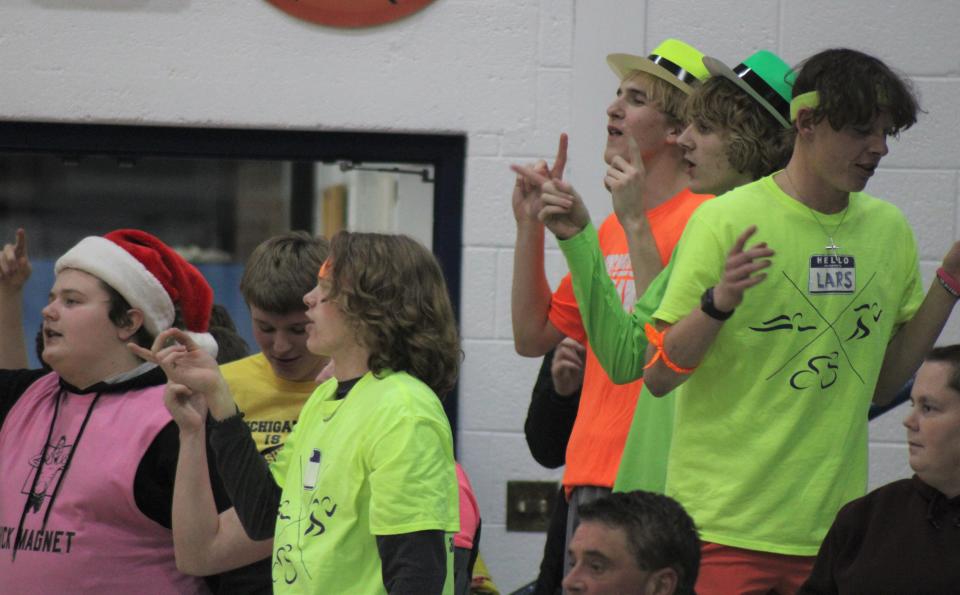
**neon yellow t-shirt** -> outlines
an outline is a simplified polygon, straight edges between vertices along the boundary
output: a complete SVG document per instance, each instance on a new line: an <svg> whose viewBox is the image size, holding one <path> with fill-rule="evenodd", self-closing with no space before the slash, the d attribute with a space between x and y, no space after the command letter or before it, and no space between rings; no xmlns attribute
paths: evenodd
<svg viewBox="0 0 960 595"><path fill-rule="evenodd" d="M263 354L259 353L221 366L221 371L251 431L259 450L269 463L275 459L287 436L296 424L301 409L318 385L314 381L294 382L277 377Z"/></svg>
<svg viewBox="0 0 960 595"><path fill-rule="evenodd" d="M765 241L776 251L764 282L746 291L744 300L719 333L699 367L676 392L676 419L667 472L667 493L682 502L695 520L705 541L749 549L795 555L814 555L840 506L865 493L867 476L867 412L888 343L900 324L912 318L922 299L915 241L907 221L895 206L862 193L851 194L848 214L814 215L806 206L783 193L769 176L706 203L694 214L681 241L664 299L654 317L673 324L697 307L703 290L718 283L727 254L740 233L752 223L759 229L748 245ZM826 249L829 230L840 247L835 258Z"/></svg>
<svg viewBox="0 0 960 595"><path fill-rule="evenodd" d="M427 530L445 530L449 540L445 594L453 592L452 535L459 530L459 502L451 430L439 399L424 383L405 373L385 372L381 379L367 372L343 399L335 399L337 380L331 379L319 386L302 410L299 422L270 469L282 492L274 540L273 590L278 593L384 593L380 560L375 537Z"/></svg>

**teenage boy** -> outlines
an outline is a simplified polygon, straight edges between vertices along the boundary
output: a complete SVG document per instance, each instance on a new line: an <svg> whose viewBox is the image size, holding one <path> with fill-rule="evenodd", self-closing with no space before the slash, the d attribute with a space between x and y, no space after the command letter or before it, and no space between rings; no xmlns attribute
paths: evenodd
<svg viewBox="0 0 960 595"><path fill-rule="evenodd" d="M644 216L628 219L613 214L599 227L607 274L613 279L627 308L635 301L637 285L642 290L666 262L690 214L708 197L691 193L677 138L682 131L680 114L685 98L706 74L701 53L683 42L667 39L647 58L625 54L610 54L608 62L620 79L616 98L608 109L608 138L604 156L608 166L604 183L611 192L616 212L626 203L642 201ZM561 137L561 149L552 173L542 165L534 168L513 167L518 174L513 200L517 226L512 299L515 347L522 356L541 356L567 336L582 342L586 337L568 275L552 296L543 269L544 226L538 219L542 191L569 186L560 180L565 159L565 137ZM563 484L569 496L571 516L567 526L567 540L575 527L577 505L610 492L639 391L639 384L617 387L610 381L588 347L580 404L568 446ZM627 244L624 228L639 227L656 247L646 246L644 264L634 263L644 276L634 279L631 257L642 252Z"/></svg>
<svg viewBox="0 0 960 595"><path fill-rule="evenodd" d="M791 68L773 53L762 50L753 54L732 70L714 58L703 58L712 76L693 92L685 106L686 118L690 123L679 139L690 174L690 187L693 191L718 195L780 169L788 160L792 144L789 132L789 104L792 76ZM595 231L580 197L573 192L565 196L546 194L543 201L550 207L570 203L570 207L546 218L547 226L556 232L571 271L574 287L588 337L598 360L615 383L632 382L642 377L647 342L643 329L661 300L674 265L672 260L637 302L632 313L625 312L620 305L616 290L605 274ZM673 426L674 406L672 396L658 401L644 387L637 404L619 468L615 490L624 491L639 489L663 492L665 484L666 466ZM568 227L578 231L568 238Z"/></svg>
<svg viewBox="0 0 960 595"><path fill-rule="evenodd" d="M792 157L785 170L739 188L705 205L692 218L680 244L663 302L653 316L659 321L648 350L650 365L644 377L652 393L659 396L683 383L676 397L677 419L668 464L667 493L681 501L697 522L704 542L698 593L794 592L808 575L817 549L839 507L866 491L867 412L871 399L881 404L892 397L929 351L960 294L960 244L953 245L925 299L921 291L915 242L908 223L895 206L861 192L887 150L887 138L915 123L918 106L909 85L878 59L853 50L833 48L807 59L796 79L791 106L796 135Z"/></svg>
<svg viewBox="0 0 960 595"><path fill-rule="evenodd" d="M303 297L316 286L316 274L327 255L327 241L302 231L290 231L270 238L258 245L249 258L240 282L240 291L250 311L254 338L261 352L224 366L223 373L251 430L260 451L269 461L273 460L296 421L303 404L318 385L316 378L327 364L328 359L311 353L306 346L306 326L309 322Z"/></svg>
<svg viewBox="0 0 960 595"><path fill-rule="evenodd" d="M256 247L247 262L240 284L240 291L250 311L254 338L260 349L259 353L222 366L221 370L260 452L268 462L273 461L296 423L303 405L318 385L317 377L327 364L328 358L310 353L306 346L308 320L304 298L316 285L316 275L327 256L327 241L302 231L292 231L269 238ZM273 588L271 577L271 560L266 558L256 563L221 575L220 593L271 593Z"/></svg>

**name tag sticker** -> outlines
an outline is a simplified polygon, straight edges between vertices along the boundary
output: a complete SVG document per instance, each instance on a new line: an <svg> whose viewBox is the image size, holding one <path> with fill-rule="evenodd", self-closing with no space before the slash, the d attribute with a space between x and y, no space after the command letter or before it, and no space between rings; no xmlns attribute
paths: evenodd
<svg viewBox="0 0 960 595"><path fill-rule="evenodd" d="M856 291L855 262L854 256L846 255L823 254L810 256L808 290L810 294L852 294Z"/></svg>
<svg viewBox="0 0 960 595"><path fill-rule="evenodd" d="M320 470L321 460L321 451L318 449L313 449L303 474L303 489L306 491L311 491L315 488L318 475Z"/></svg>

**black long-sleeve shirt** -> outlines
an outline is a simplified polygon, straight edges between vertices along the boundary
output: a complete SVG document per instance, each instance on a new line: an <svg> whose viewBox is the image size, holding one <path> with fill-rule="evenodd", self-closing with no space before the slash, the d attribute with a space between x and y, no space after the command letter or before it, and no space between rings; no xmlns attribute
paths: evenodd
<svg viewBox="0 0 960 595"><path fill-rule="evenodd" d="M545 355L533 389L524 428L527 444L534 459L543 466L550 468L556 468L564 465L566 448L575 421L580 399L580 389L570 396L562 396L557 393L554 387L551 374L551 367L554 353L552 350Z"/></svg>
<svg viewBox="0 0 960 595"><path fill-rule="evenodd" d="M555 468L565 465L565 452L576 417L580 398L580 389L570 396L562 396L557 393L552 380L551 369L554 351L550 350L544 357L532 393L524 428L527 444L534 459L544 467ZM563 575L567 506L562 486L558 494L547 532L543 556L534 590L535 595L553 595L560 592Z"/></svg>

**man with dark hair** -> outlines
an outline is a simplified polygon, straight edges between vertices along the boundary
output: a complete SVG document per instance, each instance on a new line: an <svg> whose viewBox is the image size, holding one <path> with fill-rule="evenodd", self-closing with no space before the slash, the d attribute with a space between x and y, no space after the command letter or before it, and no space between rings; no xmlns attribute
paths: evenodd
<svg viewBox="0 0 960 595"><path fill-rule="evenodd" d="M625 493L616 493L581 506L579 510L580 523L569 546L574 566L563 582L565 592L586 594L653 595L692 594L699 568L700 544L695 525L682 506L669 497L650 492L636 491Z"/></svg>
<svg viewBox="0 0 960 595"><path fill-rule="evenodd" d="M916 475L883 486L842 507L821 546L811 575L798 594L807 595L844 595L854 593L953 593L960 584L960 566L956 563L960 549L960 344L933 349L918 371L910 393L911 410L903 423L909 448L909 463Z"/></svg>
<svg viewBox="0 0 960 595"><path fill-rule="evenodd" d="M734 190L704 205L693 215L680 243L664 299L654 315L658 328L649 327L648 368L643 377L654 396L676 391L677 419L667 469L667 493L679 499L696 520L705 540L698 593L795 592L809 573L816 551L839 507L865 493L867 466L867 411L871 400L883 404L893 397L934 343L960 294L960 242L950 249L925 299L922 292L916 245L909 223L895 206L861 192L888 151L887 138L915 123L918 107L909 84L877 59L852 49L824 50L804 63L794 84L791 113L796 135L792 157L784 170Z"/></svg>

